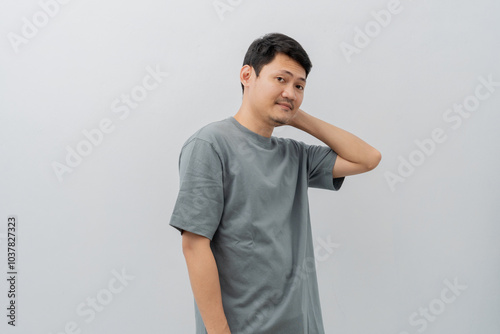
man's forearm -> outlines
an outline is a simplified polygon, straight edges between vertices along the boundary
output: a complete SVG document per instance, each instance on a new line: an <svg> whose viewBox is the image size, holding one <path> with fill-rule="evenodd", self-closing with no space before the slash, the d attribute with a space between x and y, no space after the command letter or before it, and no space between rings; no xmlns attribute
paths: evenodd
<svg viewBox="0 0 500 334"><path fill-rule="evenodd" d="M351 162L364 165L369 169L374 168L379 162L381 158L380 152L356 136L344 130L315 117L299 109L296 115L292 120L289 125L293 126L312 135L326 144L340 156L345 159Z"/></svg>
<svg viewBox="0 0 500 334"><path fill-rule="evenodd" d="M207 330L209 334L230 334L230 330L223 310L220 285L217 267L213 254L210 248L197 247L192 249L186 250L184 252L193 293L199 310Z"/></svg>

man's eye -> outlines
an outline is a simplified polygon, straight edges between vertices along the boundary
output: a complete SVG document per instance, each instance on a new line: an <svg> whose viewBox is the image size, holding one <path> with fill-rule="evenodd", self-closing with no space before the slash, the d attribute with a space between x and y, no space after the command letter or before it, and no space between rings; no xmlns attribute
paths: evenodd
<svg viewBox="0 0 500 334"><path fill-rule="evenodd" d="M285 80L281 77L277 77L277 80L280 82L284 82Z"/></svg>
<svg viewBox="0 0 500 334"><path fill-rule="evenodd" d="M300 85L297 85L296 87L301 90L304 90L304 87Z"/></svg>

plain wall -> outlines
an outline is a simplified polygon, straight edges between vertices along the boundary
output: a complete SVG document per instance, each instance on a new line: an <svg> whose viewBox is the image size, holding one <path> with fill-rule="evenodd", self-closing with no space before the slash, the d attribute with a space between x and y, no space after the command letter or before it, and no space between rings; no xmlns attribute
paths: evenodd
<svg viewBox="0 0 500 334"><path fill-rule="evenodd" d="M66 5L51 0L1 3L0 76L0 251L2 277L7 276L7 217L17 215L17 327L7 325L7 279L0 280L1 333L65 333L194 333L194 307L179 232L168 225L178 191L178 158L183 142L201 126L236 114L242 100L239 73L245 52L254 39L268 32L282 32L302 43L313 63L301 109L359 136L382 152L382 163L371 173L347 177L339 192L309 189L311 217L317 253L317 271L326 333L449 334L498 334L500 330L499 172L500 122L500 2L492 0L310 1L69 1ZM274 135L295 138L315 145L322 142L294 128L276 128ZM84 152L80 160L74 156L66 161L71 150ZM156 71L157 81L146 77ZM134 96L127 107L126 96Z"/></svg>

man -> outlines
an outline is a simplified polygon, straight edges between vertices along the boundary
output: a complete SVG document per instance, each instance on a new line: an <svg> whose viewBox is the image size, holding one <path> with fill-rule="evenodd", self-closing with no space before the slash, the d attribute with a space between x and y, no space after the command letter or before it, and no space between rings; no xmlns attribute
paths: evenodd
<svg viewBox="0 0 500 334"><path fill-rule="evenodd" d="M346 176L370 171L378 165L381 155L377 150L357 137L309 114L299 108L303 100L307 77L312 66L308 56L298 42L282 34L268 34L254 41L248 49L240 75L243 92L242 105L235 115L206 125L191 136L183 145L179 159L180 191L169 224L181 231L183 253L185 257L195 302L196 334L324 334L316 276L307 193L308 187L339 190ZM327 145L310 145L288 138L279 138L272 136L274 128L283 125L293 126L314 136Z"/></svg>

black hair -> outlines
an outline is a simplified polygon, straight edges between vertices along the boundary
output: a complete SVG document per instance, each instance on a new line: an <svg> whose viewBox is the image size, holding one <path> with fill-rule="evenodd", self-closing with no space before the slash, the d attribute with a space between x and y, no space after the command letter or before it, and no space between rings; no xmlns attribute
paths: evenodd
<svg viewBox="0 0 500 334"><path fill-rule="evenodd" d="M248 65L252 67L258 77L263 66L272 62L277 53L283 53L297 62L303 67L306 73L306 79L312 67L312 64L306 52L303 48L297 41L290 37L280 33L269 33L257 39L250 45L244 58L243 65ZM244 87L242 83L241 85L244 92Z"/></svg>

